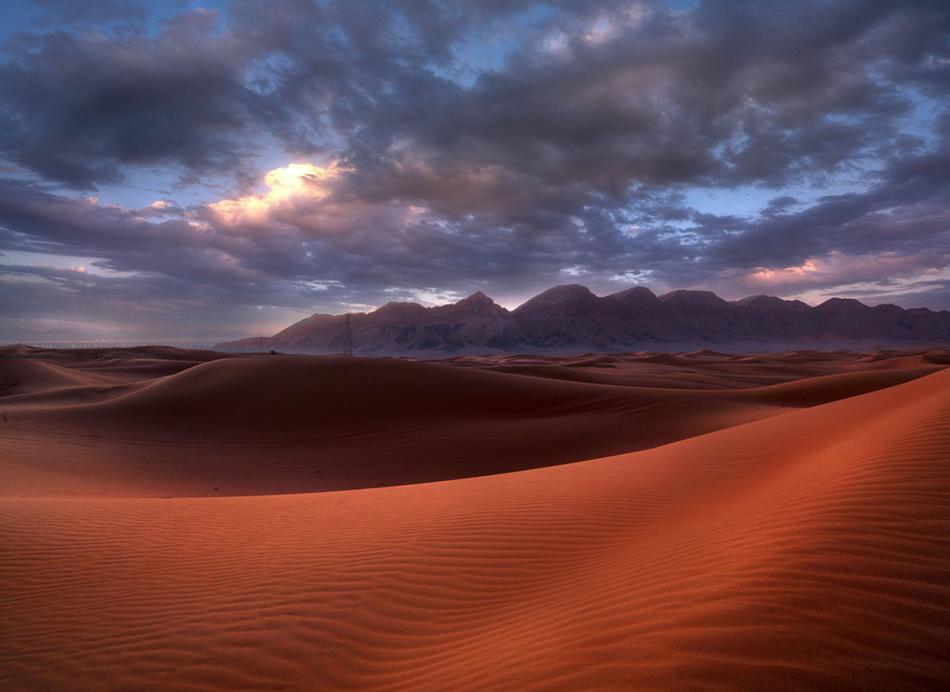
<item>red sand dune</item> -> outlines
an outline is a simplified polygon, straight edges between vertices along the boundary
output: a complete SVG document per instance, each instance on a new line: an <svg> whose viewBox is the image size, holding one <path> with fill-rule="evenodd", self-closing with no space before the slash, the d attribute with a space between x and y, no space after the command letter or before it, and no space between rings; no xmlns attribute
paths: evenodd
<svg viewBox="0 0 950 692"><path fill-rule="evenodd" d="M3 477L0 526L0 687L35 689L575 688L937 689L950 680L950 373L908 355L904 368L841 354L821 377L738 389L735 379L705 390L590 384L440 365L356 360L350 366L330 360L236 359L205 364L86 403L75 403L68 391L59 405L0 400L8 421L0 425ZM405 469L455 467L482 430L491 438L508 419L513 435L537 436L526 449L544 449L542 437L574 423L596 438L630 417L647 427L662 422L646 413L656 408L673 421L682 412L685 439L609 458L457 480L309 494L174 498L69 498L14 495L7 483L32 467L27 438L74 450L74 458L37 456L42 475L56 471L68 490L85 495L81 475L113 474L112 490L194 489L195 474L174 456L227 429L258 441L234 446L278 476L281 459L263 441L304 430L309 416L385 452L385 433L360 431L357 417L379 417L406 437L414 430L421 456L404 455ZM152 477L125 473L123 454L96 461L114 443L131 450L133 432L156 449L167 446ZM441 465L423 452L448 429ZM346 392L346 410L311 395ZM248 485L255 478L238 455L235 470ZM621 427L636 448L640 426ZM702 410L718 429L701 432ZM465 417L475 417L470 434L460 432ZM10 450L25 456L11 466Z"/></svg>
<svg viewBox="0 0 950 692"><path fill-rule="evenodd" d="M36 392L47 392L54 389L69 387L101 387L117 384L118 380L107 375L84 372L57 364L29 358L1 358L0 363L0 396L7 397L13 395Z"/></svg>
<svg viewBox="0 0 950 692"><path fill-rule="evenodd" d="M896 384L938 370L937 364L851 373L837 361L839 374L785 381L807 369L779 369L778 384L738 389L716 360L703 368L704 389L685 389L682 378L695 379L696 368L681 367L667 376L671 387L602 384L391 359L350 359L341 357L265 356L212 360L169 375L119 385L59 388L0 398L7 422L0 427L0 484L8 495L166 496L319 491L442 480L552 465L652 447L699 434ZM84 361L73 365L77 378L101 378L114 370L124 376L141 362L136 356L129 364L112 360L98 369ZM29 360L0 359L0 370L11 360L19 368ZM617 376L626 383L633 374L628 366ZM728 382L728 388L710 389L716 378Z"/></svg>

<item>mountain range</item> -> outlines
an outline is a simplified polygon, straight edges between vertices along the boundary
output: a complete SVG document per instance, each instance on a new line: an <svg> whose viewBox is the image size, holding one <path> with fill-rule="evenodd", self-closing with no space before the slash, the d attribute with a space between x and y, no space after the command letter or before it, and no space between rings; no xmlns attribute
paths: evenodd
<svg viewBox="0 0 950 692"><path fill-rule="evenodd" d="M853 299L832 298L814 308L801 301L760 295L729 302L709 291L677 290L658 296L643 286L600 297L581 285L560 285L544 291L513 310L504 308L480 291L453 304L431 307L409 302L391 302L371 312L340 315L314 314L269 337L255 337L217 344L219 351L273 351L321 354L351 351L365 355L419 355L481 353L574 353L586 351L613 352L634 350L675 351L707 346L729 351L767 351L792 348L859 349L920 345L945 345L950 343L950 311L933 311L925 308L905 309L888 303L871 307Z"/></svg>

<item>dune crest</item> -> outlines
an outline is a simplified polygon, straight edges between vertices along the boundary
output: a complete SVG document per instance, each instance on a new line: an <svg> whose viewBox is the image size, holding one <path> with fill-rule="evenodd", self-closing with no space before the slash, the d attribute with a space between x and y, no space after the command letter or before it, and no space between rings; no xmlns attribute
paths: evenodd
<svg viewBox="0 0 950 692"><path fill-rule="evenodd" d="M200 352L138 351L123 358L48 354L43 362L14 357L0 358L0 374L32 369L44 377L17 379L19 392L0 397L0 496L194 496L310 492L445 480L542 467L647 448L897 384L935 372L944 366L904 354L867 362L850 353L805 360L781 354L753 358L714 353L595 355L566 359L536 357L470 358L449 362L302 356L262 356L214 358Z"/></svg>

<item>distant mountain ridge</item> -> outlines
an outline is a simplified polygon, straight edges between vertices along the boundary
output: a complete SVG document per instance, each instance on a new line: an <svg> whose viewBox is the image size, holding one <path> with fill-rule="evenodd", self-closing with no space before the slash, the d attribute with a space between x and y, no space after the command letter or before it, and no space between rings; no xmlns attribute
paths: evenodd
<svg viewBox="0 0 950 692"><path fill-rule="evenodd" d="M950 343L950 311L933 311L925 308L907 309L888 304L871 307L852 299L833 298L813 308L802 301L759 295L728 302L710 291L678 290L658 296L643 286L600 297L584 286L573 284L551 287L510 312L480 291L454 304L426 307L411 302L391 302L371 312L345 315L314 314L269 337L256 337L221 343L215 348L228 351L275 350L296 353L338 353L345 350L349 334L356 355L412 355L511 352L575 353L583 351L690 350L697 347L717 347L724 350L749 350L867 348L919 345L945 345Z"/></svg>

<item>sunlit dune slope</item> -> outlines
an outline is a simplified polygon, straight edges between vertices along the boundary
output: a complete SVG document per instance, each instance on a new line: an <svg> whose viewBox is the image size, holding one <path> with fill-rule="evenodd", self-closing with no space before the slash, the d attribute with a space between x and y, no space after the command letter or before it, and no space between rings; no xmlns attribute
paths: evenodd
<svg viewBox="0 0 950 692"><path fill-rule="evenodd" d="M73 369L51 365L78 378L100 378L115 370L117 385L40 389L0 399L5 422L0 427L0 495L78 495L163 496L297 492L390 485L466 477L538 467L642 449L888 386L931 373L940 365L838 373L762 387L702 389L578 382L449 365L399 360L264 356L216 360L150 379L129 379L130 370L167 367L137 358L97 365L84 362ZM721 364L713 363L705 378L712 380Z"/></svg>
<svg viewBox="0 0 950 692"><path fill-rule="evenodd" d="M0 358L0 393L1 401L10 396L38 392L67 387L103 387L117 384L119 380L106 374L83 372L57 364L29 358Z"/></svg>
<svg viewBox="0 0 950 692"><path fill-rule="evenodd" d="M118 358L85 362L71 365L72 368L86 373L104 373L113 378L128 382L140 382L175 374L199 364L204 361L175 360L163 358Z"/></svg>
<svg viewBox="0 0 950 692"><path fill-rule="evenodd" d="M0 686L7 688L241 689L310 688L467 689L577 688L658 689L942 689L950 680L950 372L943 371L903 384L627 455L523 472L419 485L303 495L170 499L5 499L0 502Z"/></svg>

